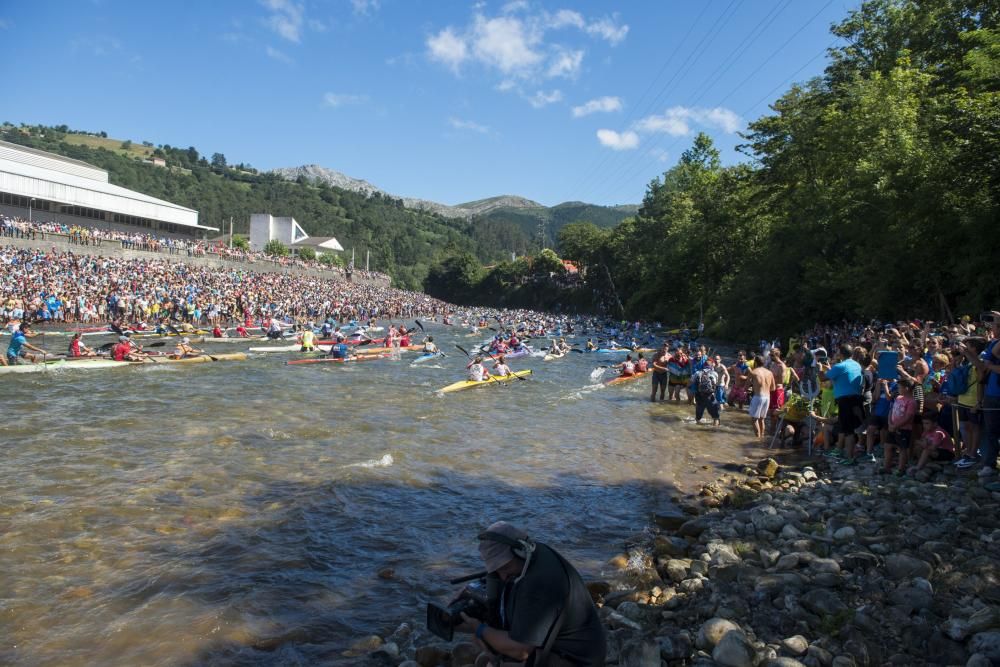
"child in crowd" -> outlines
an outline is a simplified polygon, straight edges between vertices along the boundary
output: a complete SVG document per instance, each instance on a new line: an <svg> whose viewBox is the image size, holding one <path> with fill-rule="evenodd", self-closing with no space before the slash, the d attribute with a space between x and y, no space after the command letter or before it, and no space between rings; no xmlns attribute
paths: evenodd
<svg viewBox="0 0 1000 667"><path fill-rule="evenodd" d="M881 472L891 473L893 452L897 451L898 461L897 468L895 472L896 476L903 476L909 457L912 440L912 435L914 419L917 409L917 404L913 396L914 384L909 378L901 378L898 382L899 393L893 401L888 420L889 439L884 446L884 465Z"/></svg>
<svg viewBox="0 0 1000 667"><path fill-rule="evenodd" d="M931 412L926 412L921 416L923 427L923 432L921 437L913 443L914 452L919 452L919 459L917 465L909 470L912 474L923 468L931 460L943 462L951 462L955 456L955 449L953 439L939 426L937 413Z"/></svg>
<svg viewBox="0 0 1000 667"><path fill-rule="evenodd" d="M888 419L896 386L895 381L890 385L888 380L882 379L876 383L872 406L872 411L867 423L866 434L866 456L870 462L875 463L875 448L876 442L883 447L888 442Z"/></svg>

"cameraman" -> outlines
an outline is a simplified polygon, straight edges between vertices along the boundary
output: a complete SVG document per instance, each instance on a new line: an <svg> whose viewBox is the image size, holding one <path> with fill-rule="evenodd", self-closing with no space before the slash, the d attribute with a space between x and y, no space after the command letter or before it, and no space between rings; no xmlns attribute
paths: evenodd
<svg viewBox="0 0 1000 667"><path fill-rule="evenodd" d="M474 633L478 641L502 657L492 657L492 665L524 665L537 667L604 666L606 647L604 629L590 595L577 571L561 556L548 546L529 540L528 534L501 520L480 535L479 551L488 572L499 577L503 587L499 602L500 627L494 627L463 614L464 621L456 630Z"/></svg>

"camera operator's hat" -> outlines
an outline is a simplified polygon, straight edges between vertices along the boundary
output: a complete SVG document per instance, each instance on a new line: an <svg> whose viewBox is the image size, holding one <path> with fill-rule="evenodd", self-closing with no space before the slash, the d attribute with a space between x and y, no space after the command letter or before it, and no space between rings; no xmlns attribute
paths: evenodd
<svg viewBox="0 0 1000 667"><path fill-rule="evenodd" d="M515 549L511 544L528 539L528 534L505 521L498 521L490 526L480 537L479 551L489 573L494 572L510 562L516 556ZM509 539L509 541L496 541L491 534Z"/></svg>

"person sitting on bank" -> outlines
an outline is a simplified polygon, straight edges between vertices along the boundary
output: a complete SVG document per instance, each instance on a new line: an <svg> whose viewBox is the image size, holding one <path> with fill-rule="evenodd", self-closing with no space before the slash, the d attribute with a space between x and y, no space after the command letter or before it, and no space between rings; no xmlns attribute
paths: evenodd
<svg viewBox="0 0 1000 667"><path fill-rule="evenodd" d="M570 563L549 546L531 540L525 532L504 521L498 521L479 535L479 551L489 573L498 576L504 587L501 599L500 627L495 627L463 614L463 622L455 630L474 633L478 645L489 653L477 660L476 664L506 667L516 665L544 665L548 667L604 666L606 647L605 631L591 597L580 576Z"/></svg>

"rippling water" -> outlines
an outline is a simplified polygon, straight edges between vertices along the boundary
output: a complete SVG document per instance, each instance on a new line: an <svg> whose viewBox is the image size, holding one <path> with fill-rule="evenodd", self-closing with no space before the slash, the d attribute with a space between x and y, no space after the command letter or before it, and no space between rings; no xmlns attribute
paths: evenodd
<svg viewBox="0 0 1000 667"><path fill-rule="evenodd" d="M452 592L446 579L478 569L475 534L494 520L504 517L567 554L585 575L596 576L624 538L642 530L675 489L714 473L713 466L745 456L749 420L726 412L722 429L690 424L691 407L648 403L648 381L604 388L592 375L598 355L572 354L561 360L519 359L511 367L535 369L532 380L439 396L435 390L463 376L465 359L450 343L476 341L440 327L434 333L449 357L435 364L410 367L409 360L285 366L288 354L255 354L248 362L143 367L2 377L0 397L5 417L0 501L0 665L156 665L313 663L348 664L341 652L361 634L387 634L402 619L421 625L423 602ZM391 580L377 577L384 567L395 570Z"/></svg>

